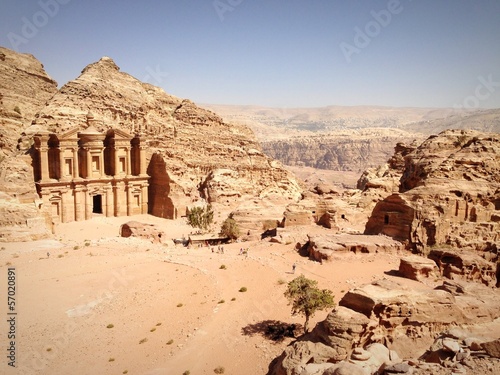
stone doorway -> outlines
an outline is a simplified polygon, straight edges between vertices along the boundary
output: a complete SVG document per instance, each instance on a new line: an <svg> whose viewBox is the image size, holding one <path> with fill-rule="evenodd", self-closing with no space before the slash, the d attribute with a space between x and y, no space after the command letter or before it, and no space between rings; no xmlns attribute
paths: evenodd
<svg viewBox="0 0 500 375"><path fill-rule="evenodd" d="M102 208L102 195L94 195L93 198L93 208L92 212L96 214L101 214L103 213Z"/></svg>

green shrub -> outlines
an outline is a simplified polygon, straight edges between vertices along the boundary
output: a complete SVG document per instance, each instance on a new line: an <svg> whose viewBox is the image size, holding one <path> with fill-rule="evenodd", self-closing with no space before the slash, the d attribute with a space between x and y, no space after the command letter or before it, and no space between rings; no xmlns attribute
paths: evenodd
<svg viewBox="0 0 500 375"><path fill-rule="evenodd" d="M278 227L278 221L276 220L265 220L263 223L263 230L265 231L275 229Z"/></svg>
<svg viewBox="0 0 500 375"><path fill-rule="evenodd" d="M229 217L222 223L220 231L221 235L228 237L233 240L236 240L240 235L240 230L238 225L235 220L231 217Z"/></svg>
<svg viewBox="0 0 500 375"><path fill-rule="evenodd" d="M215 372L213 373L220 374L224 374L225 370L225 368L221 366L216 367L213 371Z"/></svg>
<svg viewBox="0 0 500 375"><path fill-rule="evenodd" d="M214 214L211 205L209 205L202 207L194 207L189 210L187 217L187 222L190 226L204 230L207 230L213 222L213 216Z"/></svg>

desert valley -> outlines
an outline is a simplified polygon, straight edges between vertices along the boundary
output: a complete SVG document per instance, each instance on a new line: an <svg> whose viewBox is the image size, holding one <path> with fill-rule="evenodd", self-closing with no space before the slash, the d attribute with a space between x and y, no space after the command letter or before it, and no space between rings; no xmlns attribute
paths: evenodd
<svg viewBox="0 0 500 375"><path fill-rule="evenodd" d="M59 87L35 56L0 47L0 292L4 297L14 284L15 292L0 303L1 374L103 374L156 375L238 374L243 375L500 374L500 110L372 107L275 108L198 104L171 95L120 70L113 59L105 56L83 68L80 76ZM334 306L316 311L304 333L304 315L293 315L285 293L289 284L301 274L334 294ZM214 214L205 231L187 224L191 213L209 206ZM237 229L230 234L220 229L230 220Z"/></svg>

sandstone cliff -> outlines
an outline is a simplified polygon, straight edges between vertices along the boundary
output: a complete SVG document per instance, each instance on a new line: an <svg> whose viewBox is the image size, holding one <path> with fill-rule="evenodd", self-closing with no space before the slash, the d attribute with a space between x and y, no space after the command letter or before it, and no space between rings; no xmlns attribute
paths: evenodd
<svg viewBox="0 0 500 375"><path fill-rule="evenodd" d="M360 130L342 131L335 134L295 137L286 140L266 141L262 142L262 146L265 153L287 165L294 166L304 166L325 169L362 172L368 168L377 167L387 161L393 153L394 147L398 142L410 143L417 138L421 137L403 131L374 128Z"/></svg>
<svg viewBox="0 0 500 375"><path fill-rule="evenodd" d="M43 68L42 64L31 55L17 53L0 46L0 239L7 237L21 239L39 238L48 235L44 225L47 218L43 216L36 203L37 197L34 183L32 163L31 157L24 152L30 147L29 141L24 146L22 151L18 150L18 140L21 136L24 129L30 125L36 114L57 91L57 83L49 77ZM31 234L26 233L29 226Z"/></svg>
<svg viewBox="0 0 500 375"><path fill-rule="evenodd" d="M467 131L450 130L441 133L437 136L432 136L405 157L405 166L400 181L400 192L391 195L377 204L366 226L365 234L382 233L403 241L408 241L413 249L428 253L429 248L444 245L481 251L495 251L499 247L500 187L500 138L498 134Z"/></svg>
<svg viewBox="0 0 500 375"><path fill-rule="evenodd" d="M30 113L34 120L32 125L21 131L22 125L14 133L16 138L20 138L19 147L22 152L29 153L33 135L41 129L60 134L70 129L85 129L90 125L98 131L105 132L111 128L123 130L131 134L140 134L146 147L147 172L151 176L149 190L149 213L166 218L176 218L186 214L186 209L202 199L211 203L226 214L251 198L255 200L252 210L261 204L273 206L280 217L286 204L299 198L301 189L295 178L275 161L264 155L251 130L247 127L226 123L214 113L200 108L190 101L169 95L159 88L140 81L121 71L111 58L104 57L100 60L86 67L78 78L66 84L50 98L44 107ZM32 179L27 189L34 192Z"/></svg>

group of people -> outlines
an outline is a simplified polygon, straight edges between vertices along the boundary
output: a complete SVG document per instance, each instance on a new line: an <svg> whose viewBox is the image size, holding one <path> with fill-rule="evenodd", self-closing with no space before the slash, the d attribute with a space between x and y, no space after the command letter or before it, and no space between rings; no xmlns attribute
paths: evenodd
<svg viewBox="0 0 500 375"><path fill-rule="evenodd" d="M217 249L217 253L225 254L224 253L224 247L220 245L218 245ZM213 245L211 248L211 252L214 253L215 251Z"/></svg>

